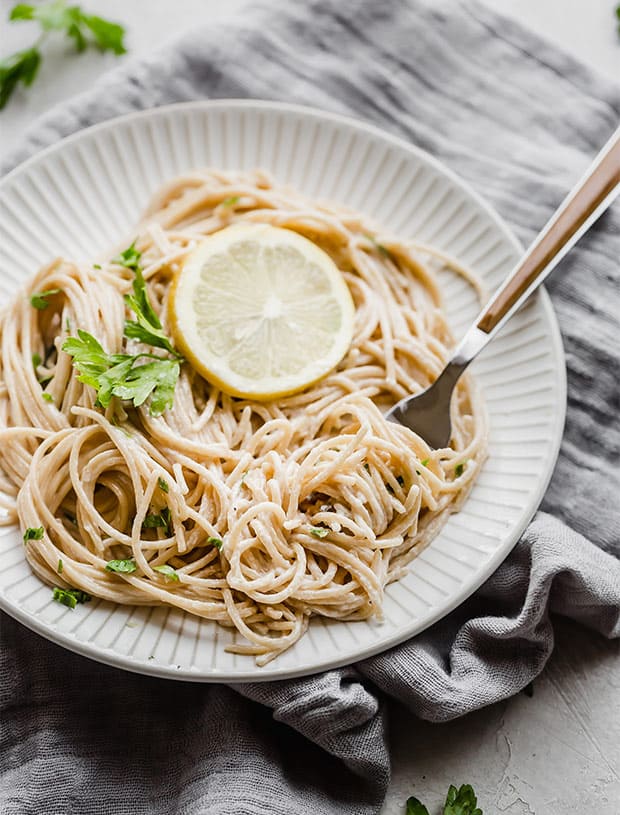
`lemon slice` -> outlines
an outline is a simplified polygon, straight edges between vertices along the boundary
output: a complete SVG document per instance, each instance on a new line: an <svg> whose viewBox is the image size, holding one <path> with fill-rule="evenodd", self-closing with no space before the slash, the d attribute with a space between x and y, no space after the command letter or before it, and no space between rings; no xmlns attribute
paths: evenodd
<svg viewBox="0 0 620 815"><path fill-rule="evenodd" d="M204 239L187 257L174 282L169 301L169 323L176 343L191 364L207 379L229 394L263 401L300 391L323 377L338 364L348 350L353 334L354 306L349 290L340 271L330 257L311 241L290 230L263 224L240 224L223 229Z"/></svg>

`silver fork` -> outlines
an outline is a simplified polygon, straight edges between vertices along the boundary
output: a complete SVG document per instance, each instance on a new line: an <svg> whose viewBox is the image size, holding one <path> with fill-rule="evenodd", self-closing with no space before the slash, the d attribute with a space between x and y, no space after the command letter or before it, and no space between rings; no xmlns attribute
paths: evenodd
<svg viewBox="0 0 620 815"><path fill-rule="evenodd" d="M420 393L403 398L387 414L387 418L405 425L423 438L432 448L448 447L451 437L450 403L454 388L462 373L506 322L510 319L582 236L611 204L620 192L620 127L602 149L584 176L565 199L499 289L483 309L458 345L443 370L433 384Z"/></svg>

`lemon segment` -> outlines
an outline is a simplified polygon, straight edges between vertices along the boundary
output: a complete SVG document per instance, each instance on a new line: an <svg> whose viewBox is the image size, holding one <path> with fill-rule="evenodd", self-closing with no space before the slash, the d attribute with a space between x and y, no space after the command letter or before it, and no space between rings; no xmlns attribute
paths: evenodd
<svg viewBox="0 0 620 815"><path fill-rule="evenodd" d="M293 231L264 224L240 224L225 228L204 239L186 258L173 284L169 300L169 323L175 342L195 369L211 382L230 395L264 401L300 391L322 378L340 362L349 348L353 336L354 304L343 276L329 255L309 240Z"/></svg>

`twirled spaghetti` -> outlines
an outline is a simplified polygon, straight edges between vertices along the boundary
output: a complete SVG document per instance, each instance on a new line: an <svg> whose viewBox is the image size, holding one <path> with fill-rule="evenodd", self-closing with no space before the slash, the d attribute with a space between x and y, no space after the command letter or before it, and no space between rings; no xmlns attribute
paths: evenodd
<svg viewBox="0 0 620 815"><path fill-rule="evenodd" d="M150 298L164 321L169 284L183 257L202 237L237 221L258 221L298 231L325 250L341 269L356 304L355 337L342 363L319 383L298 394L264 403L232 398L213 387L184 363L171 409L158 417L113 398L106 410L97 407L95 390L79 381L71 359L60 347L79 328L92 333L111 353L123 350L124 296L132 284L129 270L104 259L95 265L56 260L41 270L4 311L1 318L0 453L3 522L44 529L44 537L24 542L32 569L50 585L74 587L113 602L148 605L168 604L237 629L244 639L231 647L239 653L254 654L261 665L299 639L313 614L349 620L380 616L385 585L398 578L463 499L485 455L485 416L470 379L463 376L453 401L451 448L434 451L410 430L385 420L382 412L399 398L428 386L441 370L453 341L429 259L434 250L382 236L357 213L305 199L289 189L278 188L263 173L242 174L203 171L174 180L156 195L136 232ZM122 575L105 569L110 560L132 557L137 568ZM51 292L46 309L33 308L28 296L41 291ZM145 526L146 518L166 510L168 524Z"/></svg>

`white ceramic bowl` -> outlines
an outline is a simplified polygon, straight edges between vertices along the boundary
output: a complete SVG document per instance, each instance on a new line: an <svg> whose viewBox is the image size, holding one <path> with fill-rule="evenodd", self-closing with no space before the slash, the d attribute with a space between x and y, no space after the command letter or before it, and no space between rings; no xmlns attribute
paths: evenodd
<svg viewBox="0 0 620 815"><path fill-rule="evenodd" d="M243 100L181 104L128 115L82 131L45 150L14 170L0 182L0 295L5 302L28 275L53 256L89 259L128 236L151 194L167 179L194 168L208 166L226 169L264 168L308 195L331 199L369 214L391 232L433 244L474 267L492 290L500 283L519 254L519 245L504 223L472 190L427 153L362 122L296 106ZM437 538L411 565L408 575L386 589L383 623L313 620L307 633L295 646L262 669L255 666L253 658L226 653L225 647L237 634L172 608L131 608L97 600L71 610L52 601L51 590L30 572L18 529L3 529L0 539L0 607L32 630L76 652L132 671L199 681L258 681L311 673L364 658L411 637L448 613L472 593L507 556L535 511L550 479L562 436L566 397L565 371L560 334L547 294L541 290L483 353L473 368L486 400L490 419L489 457L462 511L452 516ZM474 319L478 309L474 293L461 279L446 276L445 303L458 335Z"/></svg>

